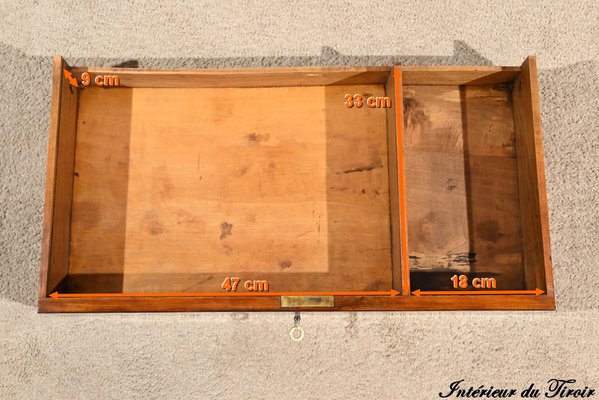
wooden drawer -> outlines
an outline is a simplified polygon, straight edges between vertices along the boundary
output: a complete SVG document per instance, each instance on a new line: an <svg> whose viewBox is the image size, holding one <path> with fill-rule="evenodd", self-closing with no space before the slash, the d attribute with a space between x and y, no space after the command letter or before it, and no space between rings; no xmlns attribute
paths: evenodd
<svg viewBox="0 0 599 400"><path fill-rule="evenodd" d="M54 65L39 304L41 312L245 310L421 310L468 309L554 309L554 303L535 57L529 57L521 67L377 67L204 70L152 70L70 67L58 56Z"/></svg>

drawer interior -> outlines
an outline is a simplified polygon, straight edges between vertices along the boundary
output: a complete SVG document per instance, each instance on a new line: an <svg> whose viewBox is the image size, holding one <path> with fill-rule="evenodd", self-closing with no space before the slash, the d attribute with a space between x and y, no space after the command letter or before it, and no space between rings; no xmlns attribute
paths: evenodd
<svg viewBox="0 0 599 400"><path fill-rule="evenodd" d="M179 71L71 68L59 57L55 58L40 291L40 310L49 311L159 311L251 309L272 310L284 308L281 296L316 296L317 302L300 302L303 308L320 303L339 310L460 309L552 309L554 304L535 58L528 58L521 67L389 67ZM236 293L232 296L221 287L230 277L246 282L268 282L268 293ZM87 73L121 80L119 87L73 86L66 71L78 78ZM361 106L347 104L347 95L361 98ZM472 285L456 287L456 278L465 277ZM475 287L475 279L492 282L492 286Z"/></svg>

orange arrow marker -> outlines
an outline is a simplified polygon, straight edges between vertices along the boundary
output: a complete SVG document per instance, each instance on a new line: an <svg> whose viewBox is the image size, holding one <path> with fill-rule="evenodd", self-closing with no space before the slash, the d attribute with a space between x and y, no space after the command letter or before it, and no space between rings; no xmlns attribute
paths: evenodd
<svg viewBox="0 0 599 400"><path fill-rule="evenodd" d="M329 292L206 292L188 293L184 292L166 293L62 293L54 292L48 296L54 299L67 298L81 298L122 297L267 297L290 296L395 296L400 293L394 289L386 291L359 291L337 292L333 291Z"/></svg>
<svg viewBox="0 0 599 400"><path fill-rule="evenodd" d="M533 295L537 296L542 294L545 292L538 288L534 290L492 290L470 291L422 291L419 289L412 292L413 295L418 297L422 296L441 295Z"/></svg>
<svg viewBox="0 0 599 400"><path fill-rule="evenodd" d="M78 84L76 78L74 78L71 72L65 69L63 69L64 76L69 82L72 86L77 87L78 87Z"/></svg>

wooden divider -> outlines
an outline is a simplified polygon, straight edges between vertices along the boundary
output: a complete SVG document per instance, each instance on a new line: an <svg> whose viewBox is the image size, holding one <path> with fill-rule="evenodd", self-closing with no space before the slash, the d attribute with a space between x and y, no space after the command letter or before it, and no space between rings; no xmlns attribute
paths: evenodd
<svg viewBox="0 0 599 400"><path fill-rule="evenodd" d="M410 295L409 255L407 245L407 222L405 188L404 136L403 111L403 94L402 73L399 66L395 65L386 82L386 93L392 100L393 108L387 110L388 151L389 163L389 181L392 251L393 275L392 280L394 289L401 290L402 295Z"/></svg>

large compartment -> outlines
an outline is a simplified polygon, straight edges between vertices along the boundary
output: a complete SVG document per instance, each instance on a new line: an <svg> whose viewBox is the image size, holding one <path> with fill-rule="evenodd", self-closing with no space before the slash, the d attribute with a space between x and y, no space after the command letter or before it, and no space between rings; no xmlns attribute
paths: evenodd
<svg viewBox="0 0 599 400"><path fill-rule="evenodd" d="M70 292L140 292L219 291L225 277L268 280L273 290L383 290L391 287L386 109L349 109L343 104L346 92L385 96L384 85L356 85L349 87L339 85L255 88L144 88L84 89L79 96L69 271L65 289Z"/></svg>

